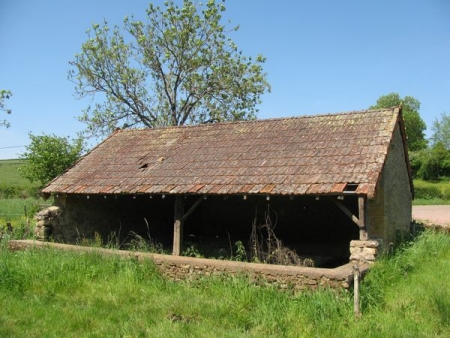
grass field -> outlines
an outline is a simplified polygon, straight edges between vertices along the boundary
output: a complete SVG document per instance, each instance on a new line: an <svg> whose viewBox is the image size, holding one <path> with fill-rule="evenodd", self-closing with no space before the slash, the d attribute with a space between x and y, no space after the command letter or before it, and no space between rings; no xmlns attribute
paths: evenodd
<svg viewBox="0 0 450 338"><path fill-rule="evenodd" d="M28 218L32 218L34 214L44 206L50 206L52 201L45 201L41 198L15 198L1 199L0 197L0 218L9 222L13 221L14 219L23 217Z"/></svg>
<svg viewBox="0 0 450 338"><path fill-rule="evenodd" d="M361 284L362 318L353 316L353 297L351 292L327 290L296 293L252 285L245 276L205 278L197 281L173 282L162 277L150 261L140 262L132 259L108 258L97 255L55 251L51 249L10 252L0 245L0 301L2 312L0 319L0 337L240 337L450 337L450 238L449 234L427 231L414 243L398 253L378 261Z"/></svg>
<svg viewBox="0 0 450 338"><path fill-rule="evenodd" d="M37 183L32 183L22 176L21 175L18 169L22 164L24 162L21 160L0 160L0 199L7 198L22 198L35 197L37 194ZM1 208L0 211L1 214Z"/></svg>
<svg viewBox="0 0 450 338"><path fill-rule="evenodd" d="M18 169L22 164L24 160L15 159L17 160L0 160L0 174L1 180L0 184L7 186L15 186L30 187L34 185L25 178L21 176Z"/></svg>

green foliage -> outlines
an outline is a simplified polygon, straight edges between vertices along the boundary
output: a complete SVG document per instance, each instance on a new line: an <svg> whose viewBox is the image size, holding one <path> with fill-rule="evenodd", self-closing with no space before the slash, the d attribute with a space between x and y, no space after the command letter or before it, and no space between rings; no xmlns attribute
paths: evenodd
<svg viewBox="0 0 450 338"><path fill-rule="evenodd" d="M414 242L406 242L391 256L386 255L379 260L369 272L362 285L361 292L365 306L370 307L383 309L387 306L390 299L386 297L387 293L395 292L399 285L408 284L408 280L422 279L429 279L428 284L432 285L435 280L437 284L428 291L427 297L434 298L435 291L440 290L440 285L448 285L450 276L446 276L450 267L445 261L450 257L450 236L444 232L440 232L432 230L426 230L420 234ZM427 276L427 271L431 271L443 264L444 271ZM415 294L409 294L407 298L415 298ZM423 288L423 285L418 284L413 287L419 288ZM446 277L440 280L442 274Z"/></svg>
<svg viewBox="0 0 450 338"><path fill-rule="evenodd" d="M433 199L437 198L438 199L442 198L440 189L437 187L433 185L419 185L415 190L415 194L417 198L422 199Z"/></svg>
<svg viewBox="0 0 450 338"><path fill-rule="evenodd" d="M242 261L246 262L248 260L247 256L246 249L242 241L239 240L235 242L235 253L233 259L237 261Z"/></svg>
<svg viewBox="0 0 450 338"><path fill-rule="evenodd" d="M6 108L5 100L10 98L12 95L11 91L7 90L0 90L0 111L2 111L6 113L7 114L11 114L11 110ZM4 126L7 128L11 127L10 126L10 123L6 120L0 120L0 126Z"/></svg>
<svg viewBox="0 0 450 338"><path fill-rule="evenodd" d="M441 288L443 289L433 290L431 294L431 302L437 312L442 326L446 327L450 327L450 291L446 288Z"/></svg>
<svg viewBox="0 0 450 338"><path fill-rule="evenodd" d="M398 93L391 93L380 97L377 101L376 105L369 107L373 109L390 108L394 106L402 106L403 116L407 137L408 151L416 151L424 149L427 147L427 142L425 136L426 125L420 116L419 112L420 108L420 102L416 99L410 96L400 97Z"/></svg>
<svg viewBox="0 0 450 338"><path fill-rule="evenodd" d="M443 143L439 142L434 144L432 148L428 148L424 150L414 152L410 152L410 159L413 176L425 180L437 180L441 178L450 176L450 150L446 149Z"/></svg>
<svg viewBox="0 0 450 338"><path fill-rule="evenodd" d="M147 21L143 22L125 17L122 31L117 25L111 29L106 21L101 25L95 23L88 33L89 39L82 45L82 49L71 64L74 68L69 73L69 78L77 84L76 93L80 98L102 93L107 100L88 107L79 119L87 125L86 133L95 136L108 134L117 127L151 127L249 119L254 118L257 111L255 107L260 101L260 96L270 88L262 69L263 56L258 56L254 59L244 56L233 41L227 37L228 30L221 22L221 13L226 10L224 4L209 0L205 5L191 0L185 0L180 8L172 1L165 1L165 10L150 4L147 10Z"/></svg>
<svg viewBox="0 0 450 338"><path fill-rule="evenodd" d="M0 321L0 337L46 336L51 337L113 337L117 336L132 337L315 337L445 337L450 335L449 317L450 295L450 235L426 230L415 242L408 243L394 254L376 262L362 282L361 289L363 316L355 320L353 313L353 296L351 292L322 289L311 291L283 292L270 287L255 287L248 277L223 275L176 283L161 276L152 262L101 256L96 253L82 253L58 251L46 248L16 252L7 251L4 244L0 242L0 302L3 306Z"/></svg>
<svg viewBox="0 0 450 338"><path fill-rule="evenodd" d="M31 219L24 216L2 217L0 209L0 241L6 241L12 239L33 239L33 230L34 226L31 223Z"/></svg>
<svg viewBox="0 0 450 338"><path fill-rule="evenodd" d="M21 159L26 160L19 170L21 174L32 182L38 182L43 186L62 173L69 167L73 165L80 157L84 149L84 145L82 139L78 138L71 141L69 137L58 137L55 135L46 135L38 136L30 134L31 143L26 147L26 151L21 155Z"/></svg>
<svg viewBox="0 0 450 338"><path fill-rule="evenodd" d="M441 187L441 195L443 200L445 200L450 201L450 184L448 183Z"/></svg>
<svg viewBox="0 0 450 338"><path fill-rule="evenodd" d="M447 113L442 113L440 119L436 118L433 123L432 128L433 134L431 138L433 147L438 145L441 144L445 149L450 150L450 115Z"/></svg>
<svg viewBox="0 0 450 338"><path fill-rule="evenodd" d="M450 200L450 193L449 195L450 187L450 181L432 181L434 182L419 180L414 180L414 188L415 198L420 199L431 200L433 199Z"/></svg>
<svg viewBox="0 0 450 338"><path fill-rule="evenodd" d="M192 245L188 245L184 250L183 249L182 256L191 257L202 258L204 257L199 250L196 245L190 244Z"/></svg>
<svg viewBox="0 0 450 338"><path fill-rule="evenodd" d="M147 222L147 239L138 234L132 231L129 234L130 240L125 245L126 249L133 251L146 252L162 254L169 254L165 252L162 244L155 241L150 235L150 231ZM113 238L117 237L114 234Z"/></svg>

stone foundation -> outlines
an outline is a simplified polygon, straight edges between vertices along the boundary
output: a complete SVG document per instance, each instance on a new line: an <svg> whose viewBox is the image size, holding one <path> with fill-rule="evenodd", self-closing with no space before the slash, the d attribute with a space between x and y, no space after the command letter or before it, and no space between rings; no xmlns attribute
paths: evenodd
<svg viewBox="0 0 450 338"><path fill-rule="evenodd" d="M372 239L370 240L352 240L350 243L350 262L373 263L376 259L381 253L382 247L382 239Z"/></svg>

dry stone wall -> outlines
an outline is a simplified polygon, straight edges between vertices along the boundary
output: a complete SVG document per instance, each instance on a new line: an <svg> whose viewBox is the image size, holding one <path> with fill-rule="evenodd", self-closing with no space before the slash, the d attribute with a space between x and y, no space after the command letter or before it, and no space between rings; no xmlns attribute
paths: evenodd
<svg viewBox="0 0 450 338"><path fill-rule="evenodd" d="M381 253L382 247L382 239L373 239L371 240L352 240L350 243L350 261L356 263L356 262L361 263L373 263Z"/></svg>
<svg viewBox="0 0 450 338"><path fill-rule="evenodd" d="M36 221L36 225L34 231L35 238L39 240L48 240L52 238L56 240L60 240L62 235L60 224L60 217L62 213L62 209L56 206L51 206L37 213L34 218Z"/></svg>
<svg viewBox="0 0 450 338"><path fill-rule="evenodd" d="M84 252L93 251L106 255L118 255L123 257L141 260L146 259L152 260L164 276L172 280L187 280L210 276L222 276L245 275L250 277L252 282L258 285L271 285L283 289L301 290L306 288L313 289L321 287L344 288L349 288L353 281L352 263L331 269L261 264L217 260L156 254L136 252L121 250L113 250L56 243L49 243L40 241L22 240L9 241L9 250L24 250L28 248L51 247L63 250L68 250ZM364 271L365 267L360 264L360 270Z"/></svg>

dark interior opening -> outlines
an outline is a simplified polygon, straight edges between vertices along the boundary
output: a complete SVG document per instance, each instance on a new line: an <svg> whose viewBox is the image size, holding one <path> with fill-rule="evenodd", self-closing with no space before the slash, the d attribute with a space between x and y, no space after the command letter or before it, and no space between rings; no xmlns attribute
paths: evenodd
<svg viewBox="0 0 450 338"><path fill-rule="evenodd" d="M313 259L315 267L334 267L347 263L350 255L349 248L350 241L359 237L359 228L332 201L336 196L325 197L301 196L292 197L286 196L236 196L207 196L184 223L184 249L195 248L202 256L212 258L226 258L231 256L237 242L240 241L248 252L253 223L260 225L265 223L268 216L275 226L274 232L286 247L295 251L299 256ZM159 243L168 251L172 250L174 214L174 196L167 195L164 199L160 196L145 196L121 196L116 210L119 214L122 238L123 243L130 238L130 230L146 238L151 237L153 241ZM357 196L346 196L338 201L357 216L358 205ZM199 196L184 196L185 212L195 203Z"/></svg>

